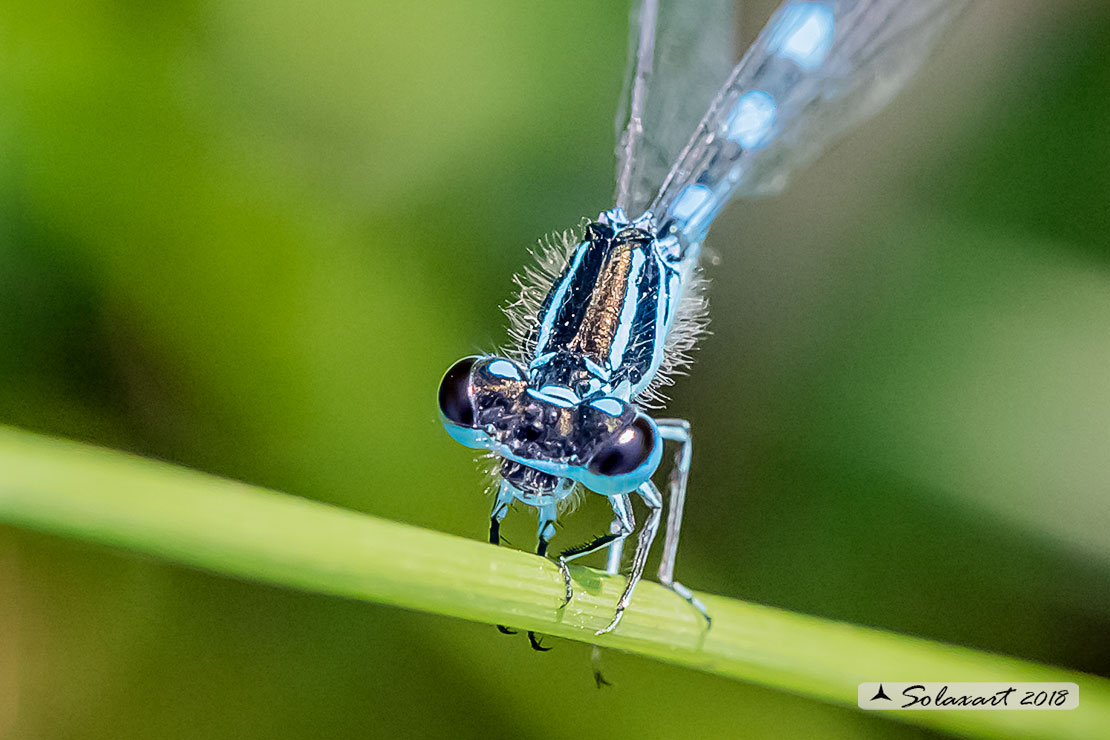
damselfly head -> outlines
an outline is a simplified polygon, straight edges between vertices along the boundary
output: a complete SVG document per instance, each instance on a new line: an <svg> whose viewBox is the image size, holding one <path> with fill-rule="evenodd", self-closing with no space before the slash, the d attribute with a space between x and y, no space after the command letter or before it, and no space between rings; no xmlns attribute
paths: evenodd
<svg viewBox="0 0 1110 740"><path fill-rule="evenodd" d="M569 388L560 393L549 385L538 391L530 385L526 369L507 358L470 356L455 363L446 373L439 387L439 410L447 433L467 447L490 450L503 459L501 474L517 490L544 498L561 498L569 493L575 482L606 496L629 492L648 480L660 462L662 449L656 423L628 403L615 397L597 396L580 401Z"/></svg>

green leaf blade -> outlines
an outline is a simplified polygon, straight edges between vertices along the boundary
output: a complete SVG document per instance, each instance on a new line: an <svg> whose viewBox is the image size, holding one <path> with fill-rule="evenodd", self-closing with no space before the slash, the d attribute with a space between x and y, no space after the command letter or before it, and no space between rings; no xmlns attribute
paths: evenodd
<svg viewBox="0 0 1110 740"><path fill-rule="evenodd" d="M386 604L493 624L504 624L612 648L845 706L855 706L856 685L865 681L1071 681L1080 685L1080 708L1070 712L986 711L885 712L882 716L975 738L1095 738L1110 725L1110 681L1081 673L716 596L702 595L715 621L711 630L683 601L655 583L643 583L619 631L599 638L593 632L607 623L624 581L584 568L575 569L576 597L566 609L560 609L561 579L553 564L535 556L389 521L134 456L0 427L0 522L125 549L229 576L323 594Z"/></svg>

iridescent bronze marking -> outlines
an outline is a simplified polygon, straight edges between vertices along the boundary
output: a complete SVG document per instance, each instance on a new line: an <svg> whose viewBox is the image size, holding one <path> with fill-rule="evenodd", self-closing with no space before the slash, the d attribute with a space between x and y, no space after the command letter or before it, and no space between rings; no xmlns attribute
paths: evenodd
<svg viewBox="0 0 1110 740"><path fill-rule="evenodd" d="M620 242L614 241L613 246L606 256L597 276L589 301L583 313L577 333L568 345L568 350L585 354L602 366L606 365L609 353L614 343L626 297L629 293L628 282L631 275L635 245L626 241Z"/></svg>

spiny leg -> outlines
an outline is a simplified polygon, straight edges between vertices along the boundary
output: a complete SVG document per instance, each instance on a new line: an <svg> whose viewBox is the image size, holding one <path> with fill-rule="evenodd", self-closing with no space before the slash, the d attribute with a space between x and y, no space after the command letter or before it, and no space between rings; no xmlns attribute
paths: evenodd
<svg viewBox="0 0 1110 740"><path fill-rule="evenodd" d="M608 498L615 514L608 534L599 537L588 543L567 549L560 554L559 565L565 584L565 597L562 606L565 607L571 600L573 596L573 590L571 577L568 565L570 561L597 551L616 542L620 542L634 530L635 524L629 496L624 494Z"/></svg>
<svg viewBox="0 0 1110 740"><path fill-rule="evenodd" d="M555 533L555 526L557 515L557 506L553 503L551 504L544 504L537 507L538 524L537 529L538 543L537 550L537 554L541 556L546 556L549 543Z"/></svg>
<svg viewBox="0 0 1110 740"><path fill-rule="evenodd" d="M649 480L636 489L637 492L649 508L648 516L640 531L631 572L626 586L617 604L615 615L609 625L594 634L600 635L605 634L616 628L622 619L624 612L631 600L635 588L642 577L650 549L658 529L662 504L661 497L655 485Z"/></svg>
<svg viewBox="0 0 1110 740"><path fill-rule="evenodd" d="M555 504L546 504L538 507L538 538L537 555L546 556L549 542L555 533L555 524L557 513ZM542 646L534 631L529 630L528 636L532 649L538 651L547 651L552 648Z"/></svg>
<svg viewBox="0 0 1110 740"><path fill-rule="evenodd" d="M500 544L500 525L507 513L513 498L511 490L503 481L491 511L489 538L490 543L496 546ZM497 630L503 634L512 635L518 634L504 625L497 625Z"/></svg>
<svg viewBox="0 0 1110 740"><path fill-rule="evenodd" d="M661 561L658 572L659 582L683 598L705 618L708 627L712 623L704 605L686 587L674 580L674 572L684 507L684 501L691 464L692 450L692 437L689 422L679 419L661 419L656 422L662 438L679 443L669 483L669 502L665 537Z"/></svg>
<svg viewBox="0 0 1110 740"><path fill-rule="evenodd" d="M623 554L624 539L613 541L609 547L606 568L606 574L611 575L619 575L620 571L621 562Z"/></svg>
<svg viewBox="0 0 1110 740"><path fill-rule="evenodd" d="M610 544L607 561L606 570L607 575L619 575L623 552L624 540L620 539ZM600 689L604 686L611 686L612 684L604 678L601 669L602 648L595 644L591 651L591 663L597 688Z"/></svg>
<svg viewBox="0 0 1110 740"><path fill-rule="evenodd" d="M500 525L502 521L508 513L509 507L513 500L512 490L507 483L502 482L493 506L490 519L489 542L495 546L500 544Z"/></svg>

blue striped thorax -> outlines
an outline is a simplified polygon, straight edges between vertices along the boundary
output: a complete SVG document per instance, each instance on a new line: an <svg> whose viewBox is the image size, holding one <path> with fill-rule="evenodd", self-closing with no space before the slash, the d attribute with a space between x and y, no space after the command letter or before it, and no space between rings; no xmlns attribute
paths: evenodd
<svg viewBox="0 0 1110 740"><path fill-rule="evenodd" d="M532 337L533 354L527 366L501 357L467 357L449 370L440 388L440 407L447 431L459 442L472 448L489 449L503 460L499 474L518 491L518 497L530 503L559 500L569 494L575 482L604 495L625 494L649 479L662 457L656 424L629 402L651 382L663 359L665 338L674 314L674 299L682 277L681 271L657 252L650 214L630 224L617 209L586 225L585 235L540 306Z"/></svg>
<svg viewBox="0 0 1110 740"><path fill-rule="evenodd" d="M602 393L630 400L649 384L663 359L666 334L672 319L681 278L680 270L657 251L650 213L629 224L620 210L614 208L586 227L585 237L539 309L534 355L529 368L531 385L538 390L548 387L569 389L579 399Z"/></svg>

